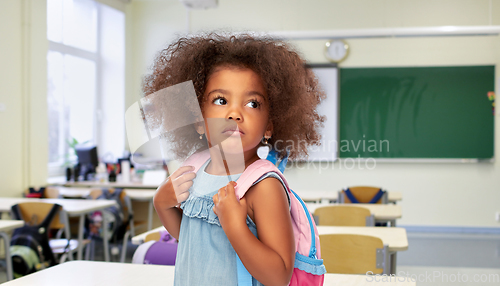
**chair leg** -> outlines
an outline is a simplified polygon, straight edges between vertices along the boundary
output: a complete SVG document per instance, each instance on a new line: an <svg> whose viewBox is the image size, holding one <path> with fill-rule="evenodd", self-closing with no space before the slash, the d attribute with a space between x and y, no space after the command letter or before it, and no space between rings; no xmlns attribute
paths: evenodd
<svg viewBox="0 0 500 286"><path fill-rule="evenodd" d="M127 249L128 241L130 234L130 230L128 230L124 235L123 239L123 243L122 247L121 254L120 262L123 263L125 262L126 255Z"/></svg>
<svg viewBox="0 0 500 286"><path fill-rule="evenodd" d="M95 246L95 242L93 238L91 238L90 243L87 245L85 257L86 260L92 261L94 260Z"/></svg>
<svg viewBox="0 0 500 286"><path fill-rule="evenodd" d="M62 254L59 260L59 264L61 264L65 262L66 261L66 257L70 257L67 255L71 253L65 253L63 254Z"/></svg>

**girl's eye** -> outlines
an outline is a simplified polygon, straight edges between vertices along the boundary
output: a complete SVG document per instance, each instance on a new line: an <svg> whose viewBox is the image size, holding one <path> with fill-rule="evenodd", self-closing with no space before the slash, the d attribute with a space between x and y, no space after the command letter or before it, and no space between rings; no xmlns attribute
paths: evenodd
<svg viewBox="0 0 500 286"><path fill-rule="evenodd" d="M226 99L222 97L219 97L213 100L213 102L214 104L219 105L223 105L227 103Z"/></svg>
<svg viewBox="0 0 500 286"><path fill-rule="evenodd" d="M253 100L254 101L249 101L251 102L247 103L247 106L252 108L256 108L260 107L260 102Z"/></svg>

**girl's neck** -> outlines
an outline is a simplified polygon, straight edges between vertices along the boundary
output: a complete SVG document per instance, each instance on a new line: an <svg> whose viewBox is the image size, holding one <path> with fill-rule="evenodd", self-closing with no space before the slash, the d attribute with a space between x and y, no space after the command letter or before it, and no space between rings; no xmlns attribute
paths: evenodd
<svg viewBox="0 0 500 286"><path fill-rule="evenodd" d="M236 155L229 154L225 154L224 158L219 149L217 148L209 148L211 160L205 170L208 174L215 175L232 175L242 173L248 166L254 162L259 159L256 151L251 150L242 154L234 154Z"/></svg>

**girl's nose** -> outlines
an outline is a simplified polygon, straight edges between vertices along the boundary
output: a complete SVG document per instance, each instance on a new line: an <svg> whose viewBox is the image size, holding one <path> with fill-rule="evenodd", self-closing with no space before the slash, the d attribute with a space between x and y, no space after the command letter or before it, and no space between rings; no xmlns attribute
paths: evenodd
<svg viewBox="0 0 500 286"><path fill-rule="evenodd" d="M234 120L240 122L241 120L241 116L236 115L232 116L234 115L230 115L229 117L228 115L228 119Z"/></svg>
<svg viewBox="0 0 500 286"><path fill-rule="evenodd" d="M233 109L228 113L227 118L227 119L234 120L238 122L241 122L242 120L242 116L240 112L237 111L239 110Z"/></svg>

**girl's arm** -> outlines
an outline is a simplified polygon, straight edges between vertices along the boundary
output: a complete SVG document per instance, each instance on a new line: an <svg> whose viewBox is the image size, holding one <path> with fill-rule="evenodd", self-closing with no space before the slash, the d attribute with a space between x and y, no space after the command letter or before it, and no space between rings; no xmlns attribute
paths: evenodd
<svg viewBox="0 0 500 286"><path fill-rule="evenodd" d="M245 196L238 202L235 195L233 181L214 196L215 205L214 209L231 244L249 273L260 282L266 285L288 285L293 271L295 254L295 243L287 196L281 182L274 178L266 178L248 190ZM253 235L246 224L247 212L253 218L257 227L258 239Z"/></svg>
<svg viewBox="0 0 500 286"><path fill-rule="evenodd" d="M182 212L179 208L175 207L180 202L186 200L189 195L189 189L193 183L192 181L196 175L193 171L195 169L191 166L183 166L178 169L167 178L167 180L159 186L153 200L156 211L163 225L171 235L177 239L179 238L180 225L182 216Z"/></svg>

